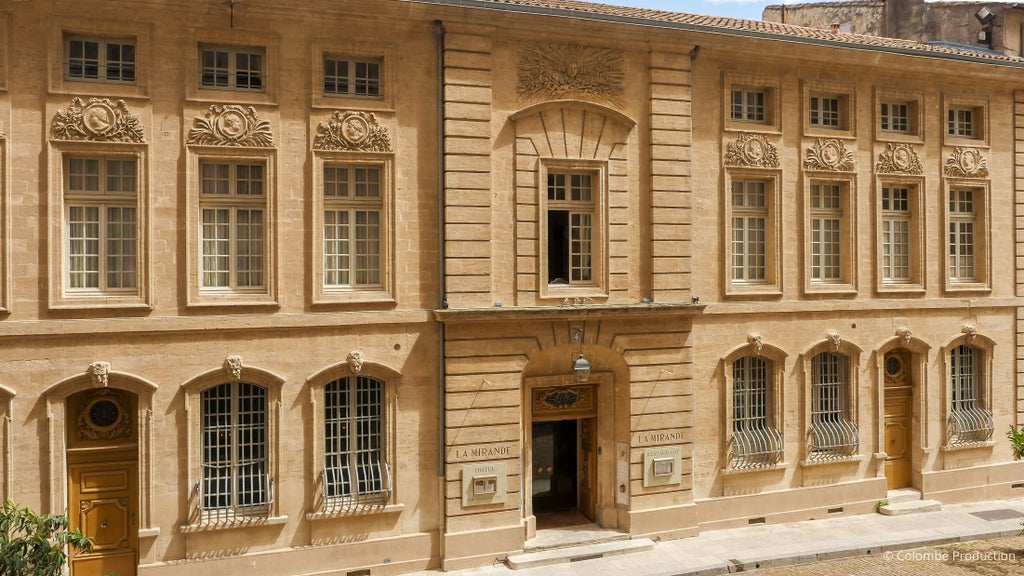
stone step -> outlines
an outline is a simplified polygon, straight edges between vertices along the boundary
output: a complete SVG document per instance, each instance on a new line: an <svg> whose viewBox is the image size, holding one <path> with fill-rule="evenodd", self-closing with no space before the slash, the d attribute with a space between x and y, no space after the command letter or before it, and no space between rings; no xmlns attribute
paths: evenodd
<svg viewBox="0 0 1024 576"><path fill-rule="evenodd" d="M629 540L619 540L532 552L509 555L506 561L508 567L515 570L601 558L609 556L640 552L652 550L655 546L655 542L646 538L640 538Z"/></svg>
<svg viewBox="0 0 1024 576"><path fill-rule="evenodd" d="M888 490L886 500L889 505L909 501L917 501L922 499L922 492L913 488L899 488L901 489Z"/></svg>
<svg viewBox="0 0 1024 576"><path fill-rule="evenodd" d="M941 510L941 502L934 500L916 500L912 501L906 501L894 503L879 507L879 513L893 516L935 511Z"/></svg>

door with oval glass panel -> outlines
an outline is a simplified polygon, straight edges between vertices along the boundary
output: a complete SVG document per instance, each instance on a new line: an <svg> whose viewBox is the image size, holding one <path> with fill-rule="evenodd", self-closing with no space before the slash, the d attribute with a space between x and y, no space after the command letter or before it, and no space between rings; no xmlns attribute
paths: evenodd
<svg viewBox="0 0 1024 576"><path fill-rule="evenodd" d="M899 348L886 353L884 360L884 450L886 454L885 471L889 490L911 486L912 424L912 410L913 388L910 365L910 352L905 349Z"/></svg>

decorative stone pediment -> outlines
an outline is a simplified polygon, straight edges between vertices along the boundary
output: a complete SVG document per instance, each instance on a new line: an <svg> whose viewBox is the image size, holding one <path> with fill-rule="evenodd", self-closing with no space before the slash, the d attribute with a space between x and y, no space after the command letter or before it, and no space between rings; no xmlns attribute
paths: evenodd
<svg viewBox="0 0 1024 576"><path fill-rule="evenodd" d="M92 98L85 102L79 97L74 97L66 110L59 110L52 120L50 134L52 139L67 141L89 141L139 143L144 143L144 136L141 124L137 116L132 114L124 100L113 102L108 99Z"/></svg>
<svg viewBox="0 0 1024 576"><path fill-rule="evenodd" d="M273 135L268 121L259 119L254 108L228 104L229 105L211 105L204 117L194 118L193 127L188 133L187 145L197 145L249 147L273 147Z"/></svg>
<svg viewBox="0 0 1024 576"><path fill-rule="evenodd" d="M380 124L373 113L353 111L336 111L330 118L319 124L313 144L313 149L327 151L353 151L392 152L392 147L390 137L386 128Z"/></svg>
<svg viewBox="0 0 1024 576"><path fill-rule="evenodd" d="M725 158L726 166L745 167L776 168L780 166L778 148L767 139L764 135L743 133L733 142L728 143Z"/></svg>
<svg viewBox="0 0 1024 576"><path fill-rule="evenodd" d="M807 150L804 163L806 168L812 170L849 172L854 170L854 162L853 153L845 148L845 143L839 139L826 139L818 138L813 146Z"/></svg>
<svg viewBox="0 0 1024 576"><path fill-rule="evenodd" d="M966 148L958 147L953 152L946 160L944 171L945 176L950 177L973 178L987 178L989 174L987 165L987 161L978 150L971 148Z"/></svg>
<svg viewBox="0 0 1024 576"><path fill-rule="evenodd" d="M923 167L917 154L912 145L903 143L888 143L885 150L880 153L874 170L880 174L923 175Z"/></svg>
<svg viewBox="0 0 1024 576"><path fill-rule="evenodd" d="M519 51L518 76L518 94L521 99L563 99L580 97L590 99L599 99L619 104L624 100L625 57L622 50L579 45L575 44L542 43L523 47Z"/></svg>

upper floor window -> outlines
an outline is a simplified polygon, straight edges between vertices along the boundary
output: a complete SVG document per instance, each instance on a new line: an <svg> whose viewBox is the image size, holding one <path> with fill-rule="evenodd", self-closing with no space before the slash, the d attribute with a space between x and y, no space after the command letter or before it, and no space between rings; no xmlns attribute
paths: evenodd
<svg viewBox="0 0 1024 576"><path fill-rule="evenodd" d="M814 128L839 129L845 128L843 116L844 112L842 104L843 100L840 96L834 95L812 94L809 99L808 114L809 125Z"/></svg>
<svg viewBox="0 0 1024 576"><path fill-rule="evenodd" d="M968 138L976 138L978 127L978 119L974 108L966 107L951 107L948 111L948 119L947 132L950 136Z"/></svg>
<svg viewBox="0 0 1024 576"><path fill-rule="evenodd" d="M201 289L248 290L265 287L266 261L266 219L267 195L265 189L265 163L208 160L200 162L199 218L201 239L200 260Z"/></svg>
<svg viewBox="0 0 1024 576"><path fill-rule="evenodd" d="M325 95L362 97L369 98L380 98L382 93L381 61L373 59L349 59L330 56L325 56L323 60L323 91Z"/></svg>
<svg viewBox="0 0 1024 576"><path fill-rule="evenodd" d="M247 91L263 91L265 87L266 63L265 53L262 49L253 47L222 47L200 46L199 51L200 80L199 84L201 88L218 88Z"/></svg>
<svg viewBox="0 0 1024 576"><path fill-rule="evenodd" d="M954 281L972 281L976 279L975 259L976 245L976 238L975 234L976 220L975 191L968 189L950 189L949 194L949 278Z"/></svg>
<svg viewBox="0 0 1024 576"><path fill-rule="evenodd" d="M66 246L66 288L68 292L107 292L136 293L138 289L138 171L136 158L102 158L69 156L65 160L65 186L64 199Z"/></svg>
<svg viewBox="0 0 1024 576"><path fill-rule="evenodd" d="M324 511L333 512L349 508L353 505L386 504L390 496L391 486L391 471L386 459L385 426L386 401L383 381L365 376L348 376L329 382L323 389L324 423L324 437L323 487Z"/></svg>
<svg viewBox="0 0 1024 576"><path fill-rule="evenodd" d="M767 123L768 97L767 89L760 88L752 88L734 87L731 91L730 117L733 121L757 123Z"/></svg>
<svg viewBox="0 0 1024 576"><path fill-rule="evenodd" d="M383 269L382 252L384 227L382 185L382 167L377 165L324 164L323 173L323 283L326 289L351 287L366 288L383 288Z"/></svg>
<svg viewBox="0 0 1024 576"><path fill-rule="evenodd" d="M66 38L65 47L65 77L70 80L91 80L118 83L136 83L136 46L133 40L119 39L121 40L78 37Z"/></svg>
<svg viewBox="0 0 1024 576"><path fill-rule="evenodd" d="M882 239L882 277L885 282L908 282L912 280L912 272L911 259L913 238L911 216L911 188L904 186L884 186L882 190L882 225L881 229Z"/></svg>
<svg viewBox="0 0 1024 576"><path fill-rule="evenodd" d="M768 234L769 209L766 189L768 182L761 180L733 180L732 185L731 261L732 279L733 283L762 283L767 282Z"/></svg>
<svg viewBox="0 0 1024 576"><path fill-rule="evenodd" d="M883 132L892 132L896 133L907 134L911 132L911 122L912 118L911 109L911 104L908 102L881 102L880 127Z"/></svg>
<svg viewBox="0 0 1024 576"><path fill-rule="evenodd" d="M811 184L810 201L810 236L811 280L822 282L837 282L842 280L842 265L843 209L841 197L841 184L834 182L816 182Z"/></svg>
<svg viewBox="0 0 1024 576"><path fill-rule="evenodd" d="M548 283L552 285L593 285L595 281L596 240L595 236L596 214L597 175L590 171L552 171L547 173L547 261Z"/></svg>

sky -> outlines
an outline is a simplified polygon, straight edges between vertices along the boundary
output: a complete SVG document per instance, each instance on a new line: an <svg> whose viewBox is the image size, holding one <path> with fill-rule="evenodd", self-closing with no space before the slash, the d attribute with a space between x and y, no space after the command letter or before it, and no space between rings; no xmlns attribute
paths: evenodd
<svg viewBox="0 0 1024 576"><path fill-rule="evenodd" d="M760 20L763 9L768 5L774 4L793 3L791 0L786 2L779 0L599 0L603 3L697 14L719 16L756 20Z"/></svg>

